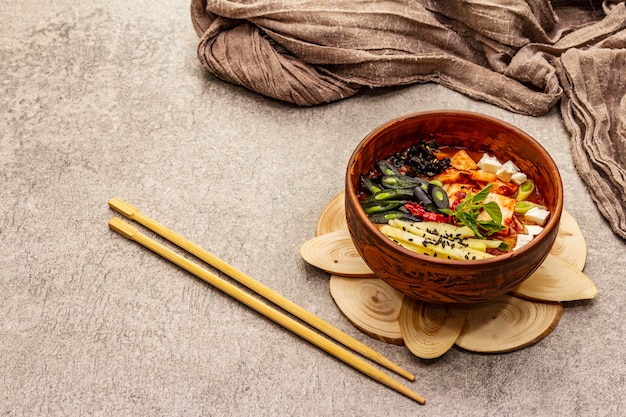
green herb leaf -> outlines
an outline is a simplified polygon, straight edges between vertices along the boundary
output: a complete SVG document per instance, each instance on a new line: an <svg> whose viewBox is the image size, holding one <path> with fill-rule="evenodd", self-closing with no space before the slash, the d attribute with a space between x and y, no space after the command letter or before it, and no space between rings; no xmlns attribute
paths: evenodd
<svg viewBox="0 0 626 417"><path fill-rule="evenodd" d="M502 242L499 247L500 250L507 251L507 253L511 249L509 244L505 242Z"/></svg>
<svg viewBox="0 0 626 417"><path fill-rule="evenodd" d="M483 208L491 218L496 224L501 224L502 222L502 215L501 210L497 203L495 201L491 201L483 205Z"/></svg>
<svg viewBox="0 0 626 417"><path fill-rule="evenodd" d="M473 196L470 190L467 194L465 200L457 205L456 210L446 209L440 209L440 211L450 216L456 217L457 221L470 228L478 238L483 238L506 228L502 224L502 213L499 207L495 201L483 203L489 194L493 184L489 184ZM490 220L478 220L478 217L483 209L490 216Z"/></svg>
<svg viewBox="0 0 626 417"><path fill-rule="evenodd" d="M489 184L471 198L472 204L473 205L482 203L487 197L490 192L490 191L493 186L493 184ZM468 193L468 198L471 194L471 191L469 195Z"/></svg>
<svg viewBox="0 0 626 417"><path fill-rule="evenodd" d="M482 236L478 228L477 215L467 212L457 212L455 215L460 222L471 229L477 237L482 237Z"/></svg>

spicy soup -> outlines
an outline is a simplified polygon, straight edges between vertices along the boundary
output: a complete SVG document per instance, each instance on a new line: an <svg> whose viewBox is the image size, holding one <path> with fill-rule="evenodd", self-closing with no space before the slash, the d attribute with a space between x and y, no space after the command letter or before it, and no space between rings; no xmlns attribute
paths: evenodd
<svg viewBox="0 0 626 417"><path fill-rule="evenodd" d="M441 146L433 139L417 143L377 161L376 167L362 175L358 194L362 207L373 222L379 225L379 231L405 248L427 255L463 260L480 259L510 252L524 245L541 233L550 214L538 184L510 159L505 156L458 146Z"/></svg>

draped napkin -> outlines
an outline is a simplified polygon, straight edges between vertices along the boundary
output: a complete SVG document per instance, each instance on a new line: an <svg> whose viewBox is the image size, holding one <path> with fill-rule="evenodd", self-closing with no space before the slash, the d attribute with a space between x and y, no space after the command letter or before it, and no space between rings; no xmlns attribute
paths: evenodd
<svg viewBox="0 0 626 417"><path fill-rule="evenodd" d="M269 97L303 106L314 106L347 98L358 93L360 89L435 82L466 95L518 113L535 116L543 115L560 102L562 117L571 137L571 148L576 167L601 212L617 235L626 240L626 5L624 1L472 0L438 1L434 0L191 0L191 15L194 28L200 39L197 52L201 64L217 77Z"/></svg>

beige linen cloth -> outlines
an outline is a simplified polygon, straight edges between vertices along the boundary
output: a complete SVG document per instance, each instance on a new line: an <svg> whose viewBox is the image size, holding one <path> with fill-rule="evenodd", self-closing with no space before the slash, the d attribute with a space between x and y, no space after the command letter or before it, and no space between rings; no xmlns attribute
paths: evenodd
<svg viewBox="0 0 626 417"><path fill-rule="evenodd" d="M626 7L624 1L470 0L191 0L192 22L199 37L198 56L203 66L217 77L270 97L303 106L319 105L354 96L360 89L435 82L476 99L485 101L517 113L536 116L544 114L559 102L564 123L571 135L571 146L575 165L600 210L618 236L626 240Z"/></svg>

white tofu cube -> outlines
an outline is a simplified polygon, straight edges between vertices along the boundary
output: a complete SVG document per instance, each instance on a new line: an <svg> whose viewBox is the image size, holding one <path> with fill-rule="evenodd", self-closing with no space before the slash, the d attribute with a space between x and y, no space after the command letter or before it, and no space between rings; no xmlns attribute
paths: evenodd
<svg viewBox="0 0 626 417"><path fill-rule="evenodd" d="M543 227L538 225L526 225L525 228L526 233L530 235L535 236L539 234L543 231Z"/></svg>
<svg viewBox="0 0 626 417"><path fill-rule="evenodd" d="M504 182L510 182L513 175L520 172L519 168L510 160L506 162L497 170L496 174L497 178Z"/></svg>
<svg viewBox="0 0 626 417"><path fill-rule="evenodd" d="M533 235L527 234L518 234L516 244L513 250L516 250L524 246L533 240Z"/></svg>
<svg viewBox="0 0 626 417"><path fill-rule="evenodd" d="M550 213L549 211L541 208L533 207L525 213L524 218L529 221L537 224L543 226L545 223Z"/></svg>
<svg viewBox="0 0 626 417"><path fill-rule="evenodd" d="M520 185L527 180L527 175L521 172L517 172L511 176L511 181L517 185Z"/></svg>
<svg viewBox="0 0 626 417"><path fill-rule="evenodd" d="M476 165L482 170L489 173L495 174L502 165L496 158L484 153L482 157Z"/></svg>

